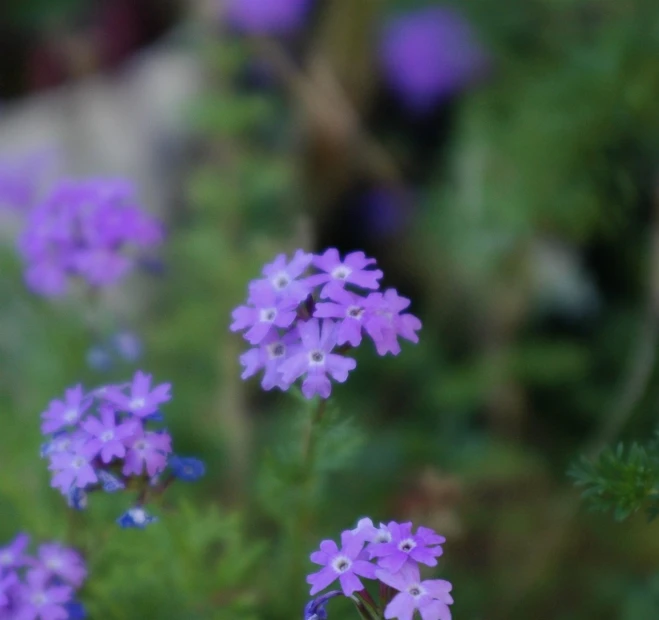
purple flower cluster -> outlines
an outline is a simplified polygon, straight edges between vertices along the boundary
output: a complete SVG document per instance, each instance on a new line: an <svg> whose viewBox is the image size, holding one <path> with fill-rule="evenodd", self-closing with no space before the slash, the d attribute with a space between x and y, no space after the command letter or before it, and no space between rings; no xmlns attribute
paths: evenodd
<svg viewBox="0 0 659 620"><path fill-rule="evenodd" d="M84 607L73 598L86 579L87 573L83 559L78 553L57 543L47 543L38 547L36 556L31 556L26 553L30 538L25 534L20 534L5 547L0 547L0 620L72 620L85 617Z"/></svg>
<svg viewBox="0 0 659 620"><path fill-rule="evenodd" d="M337 249L331 248L318 255L297 251L290 262L283 253L263 268L263 278L250 282L247 304L233 310L231 331L244 331L244 337L253 347L240 357L244 370L241 378L246 379L263 370L262 387L267 390L277 387L286 391L297 379L302 378L302 392L308 399L317 394L326 399L331 393L330 378L343 383L356 365L355 360L344 355L347 351L359 345L366 334L373 342L379 355L398 354L401 350L398 337L418 343L417 331L422 327L419 319L405 311L411 302L391 288L379 292L382 271L374 268L375 260L365 256L363 252L353 252L342 258ZM306 274L309 267L314 267L316 273Z"/></svg>
<svg viewBox="0 0 659 620"><path fill-rule="evenodd" d="M157 427L162 418L158 407L171 400L169 383L152 386L152 377L138 370L131 383L104 386L85 394L81 385L67 389L63 399L53 400L42 414L42 432L49 437L42 449L42 456L49 458L49 468L53 473L51 484L66 496L71 507L82 510L86 505L88 491L102 490L109 493L132 488L138 492L137 505L117 520L121 526L143 527L154 520L143 508L149 494L158 496L176 479L192 481L204 474L203 465L196 459L185 459L172 455L172 438L166 429ZM168 466L171 474L161 482L160 476Z"/></svg>
<svg viewBox="0 0 659 620"><path fill-rule="evenodd" d="M380 46L379 55L384 77L388 84L408 107L418 113L424 113L440 102L461 91L484 74L489 64L488 57L466 20L453 9L445 7L431 7L420 9L390 20L383 29Z"/></svg>
<svg viewBox="0 0 659 620"><path fill-rule="evenodd" d="M24 230L18 242L19 250L26 264L25 278L28 285L34 292L47 296L57 296L66 293L71 278L78 277L94 288L114 284L130 271L143 251L161 242L164 233L161 225L138 205L134 185L126 180L60 180L44 199L30 211Z"/></svg>
<svg viewBox="0 0 659 620"><path fill-rule="evenodd" d="M373 602L360 578L378 580L381 584L380 592L384 594L384 617L388 619L411 620L418 609L423 620L451 620L449 605L454 602L450 594L453 585L443 580L421 580L419 568L421 564L432 567L437 565L437 558L443 554L442 545L446 539L428 528L420 527L414 533L412 523L401 523L393 522L376 527L368 517L360 520L356 528L344 531L341 536L341 548L332 539L321 542L319 550L311 554L310 560L324 568L306 577L311 587L310 595L316 595L338 579L344 597L351 597L358 603L362 600ZM307 619L325 616L324 605L329 595L324 595L307 605ZM322 609L321 615L317 614L316 609Z"/></svg>

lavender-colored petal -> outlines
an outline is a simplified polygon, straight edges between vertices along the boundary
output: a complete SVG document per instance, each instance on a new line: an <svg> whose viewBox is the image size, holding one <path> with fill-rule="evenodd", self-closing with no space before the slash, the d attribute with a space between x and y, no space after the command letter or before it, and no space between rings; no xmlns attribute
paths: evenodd
<svg viewBox="0 0 659 620"><path fill-rule="evenodd" d="M308 584L312 585L310 592L312 596L329 586L339 576L330 565L315 573L309 575L306 580Z"/></svg>

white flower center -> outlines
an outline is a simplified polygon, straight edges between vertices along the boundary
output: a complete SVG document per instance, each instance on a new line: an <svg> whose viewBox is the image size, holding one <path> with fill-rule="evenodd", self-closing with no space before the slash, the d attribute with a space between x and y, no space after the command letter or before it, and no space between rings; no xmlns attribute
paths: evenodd
<svg viewBox="0 0 659 620"><path fill-rule="evenodd" d="M325 355L323 351L319 350L314 350L310 352L308 356L310 365L315 365L315 366L323 364L325 359Z"/></svg>
<svg viewBox="0 0 659 620"><path fill-rule="evenodd" d="M346 316L356 319L361 319L362 316L364 312L364 309L358 306L349 306L346 311Z"/></svg>
<svg viewBox="0 0 659 620"><path fill-rule="evenodd" d="M61 558L56 556L49 558L45 563L48 568L53 571L56 571L62 568L63 563Z"/></svg>
<svg viewBox="0 0 659 620"><path fill-rule="evenodd" d="M351 274L352 270L348 267L344 265L339 265L331 272L331 276L335 279L340 280L344 280Z"/></svg>
<svg viewBox="0 0 659 620"><path fill-rule="evenodd" d="M265 308L260 310L260 322L272 323L277 316L277 312L276 308Z"/></svg>
<svg viewBox="0 0 659 620"><path fill-rule="evenodd" d="M14 559L13 553L9 552L10 551L6 551L0 554L0 565L8 565L12 563Z"/></svg>
<svg viewBox="0 0 659 620"><path fill-rule="evenodd" d="M286 288L290 283L290 278L286 272L280 272L270 279L275 289L280 291Z"/></svg>
<svg viewBox="0 0 659 620"><path fill-rule="evenodd" d="M284 344L279 342L268 344L267 349L270 359L274 359L279 358L285 356L286 348Z"/></svg>
<svg viewBox="0 0 659 620"><path fill-rule="evenodd" d="M377 543L387 543L391 541L392 537L389 531L383 529L379 529L375 537L374 542Z"/></svg>
<svg viewBox="0 0 659 620"><path fill-rule="evenodd" d="M140 524L144 523L146 520L146 514L144 510L136 508L128 512L135 523Z"/></svg>
<svg viewBox="0 0 659 620"><path fill-rule="evenodd" d="M347 556L343 555L338 555L332 560L331 565L335 572L340 574L345 572L352 566L352 561Z"/></svg>
<svg viewBox="0 0 659 620"><path fill-rule="evenodd" d="M398 545L398 549L404 552L408 553L417 546L415 541L413 539L409 538L401 541Z"/></svg>
<svg viewBox="0 0 659 620"><path fill-rule="evenodd" d="M76 409L69 409L64 413L63 418L66 422L71 423L77 420L78 416L78 410Z"/></svg>
<svg viewBox="0 0 659 620"><path fill-rule="evenodd" d="M148 446L148 443L144 440L139 440L134 443L133 448L136 451L145 451Z"/></svg>
<svg viewBox="0 0 659 620"><path fill-rule="evenodd" d="M420 583L415 583L407 586L407 592L416 599L426 594L426 590L422 587Z"/></svg>
<svg viewBox="0 0 659 620"><path fill-rule="evenodd" d="M77 456L72 460L71 467L75 469L79 469L83 467L87 462L83 457L79 456Z"/></svg>
<svg viewBox="0 0 659 620"><path fill-rule="evenodd" d="M114 438L114 434L113 430L105 430L100 436L101 441L106 442L110 441Z"/></svg>
<svg viewBox="0 0 659 620"><path fill-rule="evenodd" d="M143 398L135 398L130 401L129 405L130 409L140 409L144 407L145 405L145 399Z"/></svg>

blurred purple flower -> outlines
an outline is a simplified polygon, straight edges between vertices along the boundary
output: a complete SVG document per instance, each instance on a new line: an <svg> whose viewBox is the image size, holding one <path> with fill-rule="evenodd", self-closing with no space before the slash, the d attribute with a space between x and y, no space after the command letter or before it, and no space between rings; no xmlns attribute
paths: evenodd
<svg viewBox="0 0 659 620"><path fill-rule="evenodd" d="M104 397L123 411L129 412L136 416L143 418L152 414L157 411L160 404L167 402L171 400L170 390L172 385L168 383L159 384L151 389L151 384L152 376L143 372L138 370L135 374L132 382L130 385L130 396L125 394L123 388L114 386L110 386L105 393Z"/></svg>
<svg viewBox="0 0 659 620"><path fill-rule="evenodd" d="M26 534L23 533L16 536L16 537L9 545L0 548L0 574L4 570L23 566L26 562L25 551L29 543L30 537Z"/></svg>
<svg viewBox="0 0 659 620"><path fill-rule="evenodd" d="M242 33L257 35L283 35L292 33L298 30L303 26L313 0L225 0L224 5L224 15L227 22L232 29Z"/></svg>
<svg viewBox="0 0 659 620"><path fill-rule="evenodd" d="M62 295L66 292L70 277L80 277L92 286L105 286L117 282L135 265L141 253L159 243L164 235L161 225L141 208L136 199L136 192L130 181L95 179L82 181L63 180L56 184L45 199L32 209L17 245L25 263L27 284L36 293L48 296Z"/></svg>
<svg viewBox="0 0 659 620"><path fill-rule="evenodd" d="M445 7L428 7L389 20L384 26L381 38L379 54L385 81L414 112L424 113L441 101L461 91L483 75L489 65L489 59L467 21L455 10Z"/></svg>
<svg viewBox="0 0 659 620"><path fill-rule="evenodd" d="M26 583L21 585L19 591L19 602L15 620L67 620L68 614L64 605L70 601L73 593L72 587L49 584L50 576L47 571L39 570L27 572Z"/></svg>
<svg viewBox="0 0 659 620"><path fill-rule="evenodd" d="M40 546L37 551L38 559L45 569L55 576L63 580L72 586L76 588L80 587L86 578L87 572L81 556L76 552L57 543L48 543Z"/></svg>

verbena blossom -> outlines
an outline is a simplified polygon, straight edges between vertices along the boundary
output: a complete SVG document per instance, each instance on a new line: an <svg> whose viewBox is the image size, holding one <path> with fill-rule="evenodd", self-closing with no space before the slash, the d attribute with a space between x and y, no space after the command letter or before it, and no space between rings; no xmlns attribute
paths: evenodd
<svg viewBox="0 0 659 620"><path fill-rule="evenodd" d="M416 10L390 19L383 27L379 50L379 58L385 81L409 109L418 114L426 113L437 104L458 93L483 75L489 63L486 53L465 18L453 9L446 7L430 7Z"/></svg>
<svg viewBox="0 0 659 620"><path fill-rule="evenodd" d="M417 331L422 327L419 319L405 311L411 302L392 289L379 290L383 274L363 252L354 252L342 257L334 247L316 255L298 250L289 262L283 253L263 269L263 277L249 283L247 303L233 310L230 330L238 332L254 347L241 355L240 362L243 367L242 379L247 379L263 369L261 384L265 390L276 388L287 391L297 379L302 379L302 392L308 398L318 395L325 399L331 394L331 381L344 382L356 365L355 360L345 354L351 349L360 345L364 336L370 337L379 355L400 353L399 338L418 343Z"/></svg>
<svg viewBox="0 0 659 620"><path fill-rule="evenodd" d="M103 287L116 283L137 265L141 255L162 241L163 229L159 222L145 211L138 203L133 185L127 181L108 179L61 180L30 212L18 242L18 247L25 264L25 279L30 289L39 294L47 296L58 296L66 293L72 280L78 279L93 287Z"/></svg>
<svg viewBox="0 0 659 620"><path fill-rule="evenodd" d="M3 550L20 549L21 562L0 568L0 618L6 618L10 620L70 620L74 618L84 618L86 614L81 604L75 600L76 592L83 584L88 574L82 557L74 550L63 546L56 542L44 544L37 548L36 555L32 556L25 553L29 539L25 534L21 534ZM72 609L76 611L76 615L71 614Z"/></svg>
<svg viewBox="0 0 659 620"><path fill-rule="evenodd" d="M454 602L450 594L452 586L448 581L436 579L421 580L420 564L431 566L437 565L436 557L442 554L440 545L446 540L429 528L419 527L414 535L411 522L400 524L394 521L376 527L369 517L359 521L356 528L344 531L341 536L341 549L331 540L322 541L319 550L312 553L310 557L311 561L324 567L308 576L307 581L311 586L310 595L315 595L338 580L342 590L334 590L312 600L305 607L304 620L327 620L326 606L328 599L342 594L352 599L361 611L366 600L372 606L378 607L366 590L359 577L376 580L389 588L380 587L380 607L374 610L385 619L411 620L417 610L423 620L452 620L449 606Z"/></svg>
<svg viewBox="0 0 659 620"><path fill-rule="evenodd" d="M261 35L265 34L278 35L293 33L303 26L313 0L226 0L220 4L223 8L223 14L229 26L235 30L244 33Z"/></svg>
<svg viewBox="0 0 659 620"><path fill-rule="evenodd" d="M171 400L171 385L167 383L152 385L152 376L137 370L131 382L118 385L106 385L87 392L80 386L67 390L63 400L53 400L42 416L42 430L48 439L41 451L42 457L49 459L49 468L53 473L51 486L60 490L71 507L80 510L86 507L88 493L96 491L111 493L132 489L138 492L137 504L126 513L134 516L127 520L124 515L117 520L121 526L140 527L155 520L147 517L143 507L151 494L160 495L175 479L194 480L204 474L203 464L197 459L182 459L172 454L172 439L167 429L159 425L162 418L158 408ZM154 480L169 468L170 474L157 484Z"/></svg>

